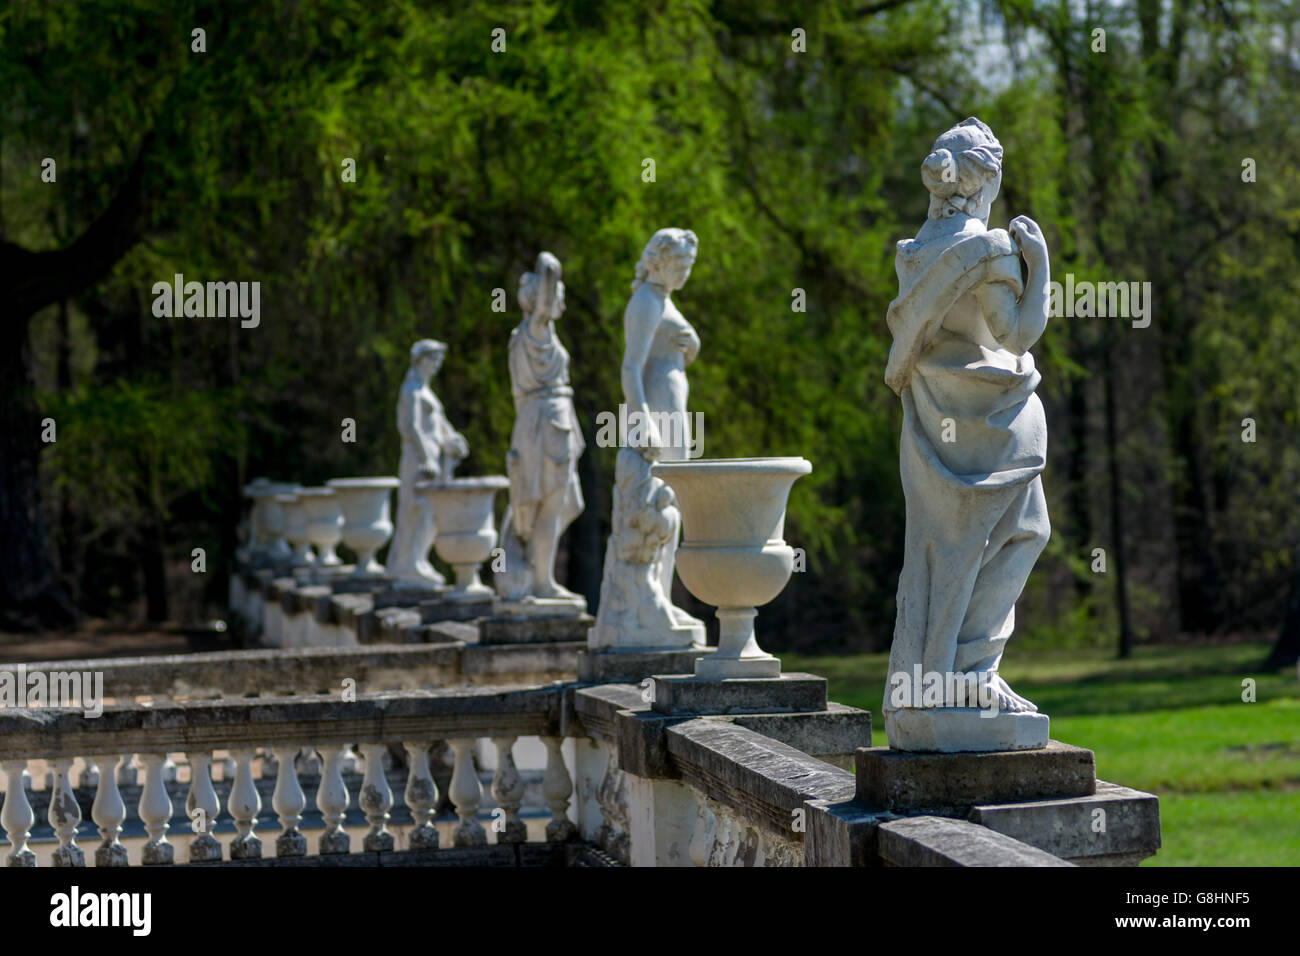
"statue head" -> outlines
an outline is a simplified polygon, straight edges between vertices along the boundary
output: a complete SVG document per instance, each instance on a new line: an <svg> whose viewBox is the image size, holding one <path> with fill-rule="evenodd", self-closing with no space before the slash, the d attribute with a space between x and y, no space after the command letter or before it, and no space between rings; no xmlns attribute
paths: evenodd
<svg viewBox="0 0 1300 956"><path fill-rule="evenodd" d="M437 373L441 367L448 347L444 343L430 339L421 339L412 345L410 351L410 363L411 369L417 371L422 377L427 378L431 377Z"/></svg>
<svg viewBox="0 0 1300 956"><path fill-rule="evenodd" d="M560 261L550 253L543 251L537 257L534 272L529 272L521 276L517 295L521 307L527 316L531 317L539 311L548 322L561 317L565 307L564 285L560 278L562 270Z"/></svg>
<svg viewBox="0 0 1300 956"><path fill-rule="evenodd" d="M663 287L670 292L682 287L688 278L698 250L698 239L692 231L678 228L665 228L657 231L648 242L636 267L636 277L631 287L634 292L647 280Z"/></svg>
<svg viewBox="0 0 1300 956"><path fill-rule="evenodd" d="M980 219L987 226L991 206L999 191L1001 182L1003 149L990 128L977 118L971 117L944 132L935 141L932 151L921 164L922 182L931 194L928 216L932 219L941 219L961 213Z"/></svg>

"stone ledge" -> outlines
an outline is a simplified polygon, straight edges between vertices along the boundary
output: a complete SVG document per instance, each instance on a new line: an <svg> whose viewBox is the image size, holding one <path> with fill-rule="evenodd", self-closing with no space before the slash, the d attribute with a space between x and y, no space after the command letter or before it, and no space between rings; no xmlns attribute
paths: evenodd
<svg viewBox="0 0 1300 956"><path fill-rule="evenodd" d="M854 795L854 775L762 734L726 721L698 717L667 728L664 735L671 765L684 781L710 797L734 808L738 814L768 826L789 839L803 840L803 832L793 829L794 811L803 807L808 800L823 800L834 803L845 802Z"/></svg>
<svg viewBox="0 0 1300 956"><path fill-rule="evenodd" d="M1095 766L1093 752L1051 740L1045 749L1001 752L933 754L895 751L883 746L857 750L857 799L870 806L902 813L930 812L945 816L966 816L973 806L1092 795L1095 789Z"/></svg>
<svg viewBox="0 0 1300 956"><path fill-rule="evenodd" d="M1073 798L978 806L972 808L970 820L1080 865L1133 865L1136 861L1154 855L1161 846L1159 803L1157 796L1098 780L1095 794Z"/></svg>
<svg viewBox="0 0 1300 956"><path fill-rule="evenodd" d="M971 822L940 817L920 816L886 822L879 825L877 835L880 856L885 865L924 867L1022 867L1026 866L1069 867L1073 864L1000 833Z"/></svg>
<svg viewBox="0 0 1300 956"><path fill-rule="evenodd" d="M46 709L0 711L0 760L81 756L87 753L155 753L223 749L295 741L354 743L492 736L504 730L519 735L550 735L559 733L562 686L540 688L528 686L463 687L358 695L355 701L341 700L338 695L160 703L152 706L116 705L105 708L100 718L84 717L78 710Z"/></svg>

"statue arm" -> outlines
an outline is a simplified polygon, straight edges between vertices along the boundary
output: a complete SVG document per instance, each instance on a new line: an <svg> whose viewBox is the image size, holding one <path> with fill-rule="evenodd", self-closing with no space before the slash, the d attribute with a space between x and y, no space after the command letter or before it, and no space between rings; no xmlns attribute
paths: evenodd
<svg viewBox="0 0 1300 956"><path fill-rule="evenodd" d="M643 370L649 357L659 319L652 311L645 308L634 296L624 314L625 350L621 371L621 377L624 399L629 408L629 412L640 411L649 440L642 445L659 446L659 441L650 415L644 387Z"/></svg>

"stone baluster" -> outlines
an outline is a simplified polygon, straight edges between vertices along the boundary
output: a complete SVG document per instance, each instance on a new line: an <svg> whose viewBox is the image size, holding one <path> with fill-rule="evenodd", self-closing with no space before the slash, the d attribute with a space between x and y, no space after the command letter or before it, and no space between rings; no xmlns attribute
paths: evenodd
<svg viewBox="0 0 1300 956"><path fill-rule="evenodd" d="M343 758L347 744L322 744L316 748L321 757L322 767L320 781L316 796L316 804L327 826L318 841L318 853L322 855L345 854L350 851L350 836L341 828L350 799L342 773Z"/></svg>
<svg viewBox="0 0 1300 956"><path fill-rule="evenodd" d="M403 742L408 755L408 777L404 794L405 801L412 814L414 824L408 843L411 850L424 850L437 849L439 845L439 834L433 821L437 803L436 786L430 770L429 751L431 745L429 741Z"/></svg>
<svg viewBox="0 0 1300 956"><path fill-rule="evenodd" d="M512 749L517 736L509 735L491 738L497 752L497 763L492 786L492 793L498 805L504 812L504 819L500 822L494 820L493 828L497 831L497 843L522 843L527 841L527 827L519 817L519 811L525 791L523 782L515 765Z"/></svg>
<svg viewBox="0 0 1300 956"><path fill-rule="evenodd" d="M174 863L174 847L166 838L173 807L164 782L166 754L162 753L138 754L138 759L143 763L145 779L138 805L138 815L143 822L149 838L142 850L141 862L145 865L168 865Z"/></svg>
<svg viewBox="0 0 1300 956"><path fill-rule="evenodd" d="M95 868L128 866L128 851L118 840L127 811L118 787L118 765L124 760L130 760L129 755L110 754L98 756L99 781L91 811L91 815L98 828L102 842L95 852Z"/></svg>
<svg viewBox="0 0 1300 956"><path fill-rule="evenodd" d="M367 852L388 852L393 850L395 843L393 835L387 830L387 823L393 803L393 797L383 766L383 756L387 750L386 745L379 743L362 743L360 747L365 763L365 768L359 804L372 828L363 839L363 849Z"/></svg>
<svg viewBox="0 0 1300 956"><path fill-rule="evenodd" d="M194 836L188 845L188 862L220 861L222 857L221 843L212 835L220 810L218 798L211 780L210 769L213 755L209 752L187 753L191 771L190 786L186 801L186 810Z"/></svg>
<svg viewBox="0 0 1300 956"><path fill-rule="evenodd" d="M0 764L6 775L6 789L4 805L0 812L0 821L8 836L12 849L6 858L6 865L12 867L36 867L36 856L27 846L30 830L35 821L35 814L28 800L24 779L27 760L7 760Z"/></svg>
<svg viewBox="0 0 1300 956"><path fill-rule="evenodd" d="M50 794L47 818L59 841L59 846L53 853L52 862L55 867L85 867L84 851L75 844L76 830L82 819L81 809L73 793L70 779L73 757L59 757L52 761L54 768L54 779Z"/></svg>
<svg viewBox="0 0 1300 956"><path fill-rule="evenodd" d="M227 802L227 809L234 818L237 834L230 847L230 859L261 859L262 842L254 833L257 816L261 808L261 800L253 780L252 767L255 752L253 748L245 747L231 751L236 767L234 780Z"/></svg>
<svg viewBox="0 0 1300 956"><path fill-rule="evenodd" d="M474 738L457 738L448 740L454 751L454 765L450 791L450 796L460 820L453 833L453 844L457 847L482 846L487 844L486 832L477 819L478 807L481 797L481 786L474 763Z"/></svg>
<svg viewBox="0 0 1300 956"><path fill-rule="evenodd" d="M307 855L307 840L299 829L306 800L298 778L296 758L300 745L284 745L274 747L274 753L279 766L272 802L283 830L276 840L276 853L278 857L299 857Z"/></svg>
<svg viewBox="0 0 1300 956"><path fill-rule="evenodd" d="M576 837L576 825L567 817L568 807L574 788L572 781L564 761L562 750L563 738L550 736L540 738L547 750L547 762L543 778L542 789L543 795L552 814L552 820L547 824L546 835L548 842L566 842Z"/></svg>
<svg viewBox="0 0 1300 956"><path fill-rule="evenodd" d="M83 758L85 764L81 772L79 779L79 787L87 789L97 787L99 779L99 768L93 755Z"/></svg>

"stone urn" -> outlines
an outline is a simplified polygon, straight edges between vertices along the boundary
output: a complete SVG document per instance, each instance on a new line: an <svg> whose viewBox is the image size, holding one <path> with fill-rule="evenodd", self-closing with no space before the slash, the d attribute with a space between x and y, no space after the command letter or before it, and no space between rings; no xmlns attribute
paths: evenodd
<svg viewBox="0 0 1300 956"><path fill-rule="evenodd" d="M755 633L756 608L773 600L785 586L792 572L794 552L782 539L788 494L795 480L811 472L811 463L802 457L674 461L656 464L651 471L673 489L682 516L683 540L677 551L676 570L686 588L701 601L716 606L721 631L717 653L696 661L696 676L709 679L767 677L780 677L780 660L760 649Z"/></svg>
<svg viewBox="0 0 1300 956"><path fill-rule="evenodd" d="M390 515L390 493L401 484L396 477L359 477L334 479L327 482L327 487L335 492L343 519L341 542L357 554L354 576L384 574L384 568L374 557L394 531Z"/></svg>
<svg viewBox="0 0 1300 956"><path fill-rule="evenodd" d="M275 502L279 505L284 518L284 536L291 548L290 563L296 566L310 565L316 561L308 535L308 519L299 491L275 496Z"/></svg>
<svg viewBox="0 0 1300 956"><path fill-rule="evenodd" d="M343 518L337 494L334 490L326 487L303 488L299 495L306 519L308 541L315 547L318 557L317 564L321 567L337 567L343 563L334 550L342 537Z"/></svg>
<svg viewBox="0 0 1300 956"><path fill-rule="evenodd" d="M455 569L455 586L444 595L446 600L458 601L481 600L492 597L493 590L479 580L479 567L491 554L497 543L498 537L494 522L494 503L497 492L509 487L509 481L504 475L453 479L448 482L422 482L416 485L416 491L428 498L433 511L436 529L434 545L437 555Z"/></svg>
<svg viewBox="0 0 1300 956"><path fill-rule="evenodd" d="M250 557L279 561L289 560L292 552L289 544L285 538L285 517L280 503L276 500L278 496L297 493L301 487L294 484L270 481L264 478L258 478L245 487L244 494L254 502L250 519L250 528L248 549Z"/></svg>

